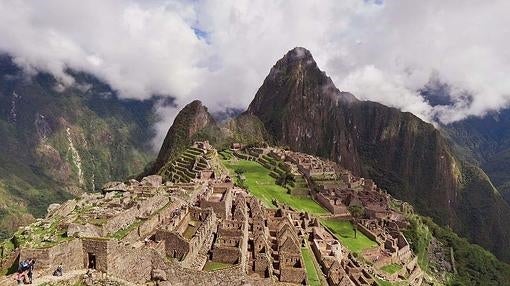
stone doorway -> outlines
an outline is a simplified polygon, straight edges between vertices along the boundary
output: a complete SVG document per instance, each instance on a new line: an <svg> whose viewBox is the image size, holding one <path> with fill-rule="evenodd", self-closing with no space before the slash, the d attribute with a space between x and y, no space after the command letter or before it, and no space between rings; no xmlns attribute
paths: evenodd
<svg viewBox="0 0 510 286"><path fill-rule="evenodd" d="M96 269L96 255L92 253L88 253L88 263L87 268L92 269Z"/></svg>

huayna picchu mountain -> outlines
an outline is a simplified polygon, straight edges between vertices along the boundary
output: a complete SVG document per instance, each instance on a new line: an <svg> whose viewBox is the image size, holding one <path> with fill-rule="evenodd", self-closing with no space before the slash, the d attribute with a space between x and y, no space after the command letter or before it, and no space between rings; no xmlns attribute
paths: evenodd
<svg viewBox="0 0 510 286"><path fill-rule="evenodd" d="M448 140L431 124L425 122L412 114L374 102L357 100L351 93L340 91L326 74L319 69L310 52L303 48L295 48L289 52L273 66L246 112L226 123L218 124L212 121L201 131L193 129L193 133L202 135L194 138L210 139L217 147L235 141L242 142L242 135L233 140L232 126L242 119L251 121L250 126L263 126L248 143L261 140L332 160L339 163L357 175L373 178L377 183L396 197L411 202L421 214L432 217L439 224L450 227L473 242L483 246L505 261L510 261L510 247L501 247L510 245L510 208L481 169L463 160L453 151ZM222 129L209 137L203 130ZM165 141L175 140L168 137ZM160 158L167 156L160 153Z"/></svg>
<svg viewBox="0 0 510 286"><path fill-rule="evenodd" d="M510 245L510 208L490 182L481 169L459 159L452 150L449 143L434 126L421 120L415 116L374 102L356 100L351 94L339 91L328 77L317 66L310 52L302 48L294 48L275 64L246 112L258 117L279 145L288 145L291 149L318 155L336 161L359 175L370 177L396 197L409 201L423 214L430 216L443 225L448 225L474 242L484 246L506 261L510 261L510 247L500 247Z"/></svg>

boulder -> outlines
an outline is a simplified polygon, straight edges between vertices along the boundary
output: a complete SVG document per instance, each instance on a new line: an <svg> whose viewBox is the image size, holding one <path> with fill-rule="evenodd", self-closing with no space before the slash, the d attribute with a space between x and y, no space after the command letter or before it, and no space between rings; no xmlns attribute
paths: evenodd
<svg viewBox="0 0 510 286"><path fill-rule="evenodd" d="M47 217L51 216L58 208L60 208L61 205L57 203L52 203L54 204L50 204L47 209Z"/></svg>
<svg viewBox="0 0 510 286"><path fill-rule="evenodd" d="M125 192L127 191L127 187L125 183L121 182L113 181L114 182L109 182L104 184L102 188L102 191L107 192L116 191Z"/></svg>
<svg viewBox="0 0 510 286"><path fill-rule="evenodd" d="M149 175L151 176L144 177L141 181L142 184L147 186L151 186L156 188L162 185L163 181L161 176L157 175Z"/></svg>
<svg viewBox="0 0 510 286"><path fill-rule="evenodd" d="M165 271L161 269L153 269L151 274L152 280L157 281L167 281L167 276Z"/></svg>

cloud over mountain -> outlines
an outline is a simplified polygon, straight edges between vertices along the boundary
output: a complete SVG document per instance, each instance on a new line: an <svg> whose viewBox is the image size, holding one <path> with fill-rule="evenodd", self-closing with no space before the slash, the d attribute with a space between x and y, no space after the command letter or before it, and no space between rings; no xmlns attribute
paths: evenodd
<svg viewBox="0 0 510 286"><path fill-rule="evenodd" d="M506 14L510 9L510 2L502 0L490 1L397 0L393 1L304 1L243 0L151 1L92 0L87 1L53 0L44 1L0 0L0 51L11 54L17 63L28 71L41 70L52 72L63 84L73 84L73 78L65 72L67 67L91 73L109 83L123 97L143 99L155 94L173 96L180 106L198 97L213 111L228 107L246 107L275 61L291 48L301 46L310 49L322 70L326 70L340 89L351 92L361 99L372 100L413 112L425 120L455 121L470 115L479 115L508 106L510 102L510 81L506 79L510 73L510 19ZM448 85L451 104L433 106L420 96L420 90L435 83ZM159 109L169 112L173 109L167 107ZM165 113L166 121L173 117Z"/></svg>

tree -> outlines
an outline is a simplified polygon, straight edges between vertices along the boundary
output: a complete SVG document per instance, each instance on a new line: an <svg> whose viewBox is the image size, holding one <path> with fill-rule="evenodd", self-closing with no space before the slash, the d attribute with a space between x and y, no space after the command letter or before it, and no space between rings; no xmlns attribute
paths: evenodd
<svg viewBox="0 0 510 286"><path fill-rule="evenodd" d="M235 172L237 176L239 176L243 175L246 171L244 168L238 167L240 168L236 168L234 172Z"/></svg>
<svg viewBox="0 0 510 286"><path fill-rule="evenodd" d="M294 174L293 176L290 172L286 171L286 172L282 174L277 178L276 182L278 185L285 186L289 183L295 181Z"/></svg>
<svg viewBox="0 0 510 286"><path fill-rule="evenodd" d="M355 236L356 239L357 237L357 226L359 219L363 216L365 211L362 205L352 205L348 207L348 209L352 216L353 220L353 229Z"/></svg>
<svg viewBox="0 0 510 286"><path fill-rule="evenodd" d="M247 171L243 168L239 168L241 167L237 168L233 171L236 173L237 180L237 185L242 188L245 189L247 189L247 185L246 185L244 176L243 174Z"/></svg>

